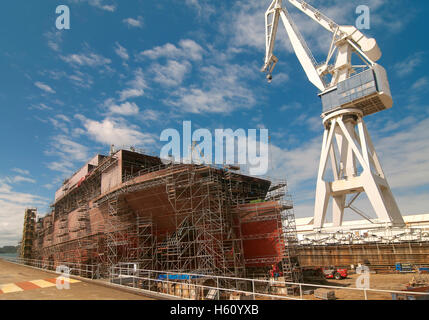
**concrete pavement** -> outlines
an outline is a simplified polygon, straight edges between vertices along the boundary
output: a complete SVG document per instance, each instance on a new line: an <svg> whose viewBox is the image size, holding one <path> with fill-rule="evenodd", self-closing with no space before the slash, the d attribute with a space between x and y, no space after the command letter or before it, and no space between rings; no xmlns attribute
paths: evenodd
<svg viewBox="0 0 429 320"><path fill-rule="evenodd" d="M0 300L154 300L141 295L125 292L124 291L99 285L95 282L70 279L70 289L59 290L56 286L56 275L51 273L8 262L0 259Z"/></svg>

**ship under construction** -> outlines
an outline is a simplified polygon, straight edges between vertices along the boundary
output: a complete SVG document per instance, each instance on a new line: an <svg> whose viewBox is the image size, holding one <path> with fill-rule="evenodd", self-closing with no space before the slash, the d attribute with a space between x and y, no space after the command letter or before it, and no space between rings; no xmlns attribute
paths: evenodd
<svg viewBox="0 0 429 320"><path fill-rule="evenodd" d="M108 273L110 267L123 263L136 263L140 269L182 273L184 272L233 277L251 277L267 275L273 265L280 269L286 281L297 282L302 280L296 250L297 238L293 205L287 190L287 184L241 174L238 167L228 166L219 167L197 164L188 164L163 161L158 157L123 149L106 156L98 154L68 179L56 193L51 212L43 217L37 217L33 209L26 210L21 254L28 259L36 259L54 265L66 263L75 263L99 266L102 273Z"/></svg>

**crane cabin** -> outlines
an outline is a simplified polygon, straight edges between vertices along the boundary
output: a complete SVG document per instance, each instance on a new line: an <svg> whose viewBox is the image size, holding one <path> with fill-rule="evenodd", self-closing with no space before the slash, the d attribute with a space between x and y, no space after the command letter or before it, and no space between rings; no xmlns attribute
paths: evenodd
<svg viewBox="0 0 429 320"><path fill-rule="evenodd" d="M389 109L393 106L393 102L389 84L386 71L382 66L376 64L360 73L356 74L319 94L323 106L322 117L343 108L355 108L361 110L364 116L370 115L383 110Z"/></svg>

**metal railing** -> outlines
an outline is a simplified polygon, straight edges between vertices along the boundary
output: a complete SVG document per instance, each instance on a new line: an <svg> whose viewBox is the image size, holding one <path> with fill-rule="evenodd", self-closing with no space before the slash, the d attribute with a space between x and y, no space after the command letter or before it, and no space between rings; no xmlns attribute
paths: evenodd
<svg viewBox="0 0 429 320"><path fill-rule="evenodd" d="M249 300L311 300L316 299L309 292L319 289L327 289L335 291L338 298L348 300L386 300L391 299L393 295L399 295L416 298L425 296L429 301L429 293L392 290L335 286L315 284L298 283L270 280L220 276L191 273L169 272L155 270L139 269L137 263L123 263L110 268L108 280L115 285L134 289L146 293L155 293L160 296L170 297L188 300L238 300L242 298ZM53 262L31 259L5 257L4 260L15 263L33 267L43 270L56 271L57 266L67 266L70 270L70 274L91 279L100 279L100 265L93 265L65 262Z"/></svg>
<svg viewBox="0 0 429 320"><path fill-rule="evenodd" d="M1 259L3 259L10 262L24 265L44 270L52 271L56 272L58 266L65 266L69 268L70 275L78 276L90 279L96 279L100 277L100 265L93 265L76 263L66 262L57 262L47 261L32 259L28 259L17 257L5 257Z"/></svg>
<svg viewBox="0 0 429 320"><path fill-rule="evenodd" d="M262 300L309 300L316 299L307 292L319 289L327 289L334 290L341 299L352 300L387 300L392 298L393 294L418 297L425 296L429 299L429 293L363 288L331 286L329 285L309 284L257 279L242 278L197 274L138 269L136 263L131 266L113 266L110 271L110 281L118 285L130 287L172 297L191 300L222 300L239 299L242 295L245 299Z"/></svg>

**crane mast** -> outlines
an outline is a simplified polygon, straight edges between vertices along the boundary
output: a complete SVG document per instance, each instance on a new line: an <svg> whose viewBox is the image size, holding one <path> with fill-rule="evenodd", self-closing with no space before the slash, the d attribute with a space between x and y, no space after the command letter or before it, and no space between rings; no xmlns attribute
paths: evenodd
<svg viewBox="0 0 429 320"><path fill-rule="evenodd" d="M323 108L321 117L325 128L317 181L314 214L314 229L322 229L325 223L328 205L332 198L333 227L342 228L345 208L349 208L371 222L385 226L404 226L404 221L391 191L363 118L368 115L391 108L393 104L387 74L384 68L376 63L381 57L381 52L375 39L366 37L355 26L341 26L304 1L300 0L286 0L332 34L332 40L325 62L317 63L288 11L281 0L273 0L265 14L266 36L266 51L264 65L261 71L266 72L270 83L272 79L272 73L279 60L274 54L276 36L280 19L285 28L295 53L310 82L319 90ZM377 216L378 220L372 220L363 212L352 205L362 193L366 194ZM353 54L360 58L364 65L352 65ZM330 163L332 171L332 178L327 177L327 168ZM353 196L347 201L348 194Z"/></svg>

